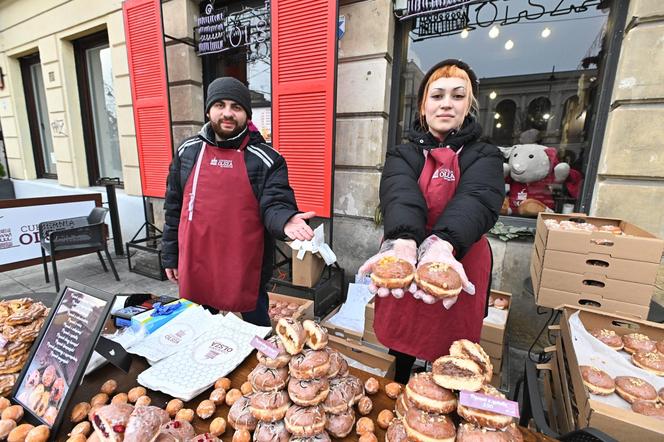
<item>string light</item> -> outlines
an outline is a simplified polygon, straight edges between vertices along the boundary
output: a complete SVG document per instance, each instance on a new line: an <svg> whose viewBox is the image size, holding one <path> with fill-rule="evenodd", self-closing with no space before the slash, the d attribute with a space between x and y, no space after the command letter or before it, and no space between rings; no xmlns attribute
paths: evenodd
<svg viewBox="0 0 664 442"><path fill-rule="evenodd" d="M500 123L497 123L495 127L497 128L501 128L502 126L503 125L499 122Z"/></svg>
<svg viewBox="0 0 664 442"><path fill-rule="evenodd" d="M544 38L546 38L550 36L551 32L550 28L546 27L542 30L541 35L541 37Z"/></svg>
<svg viewBox="0 0 664 442"><path fill-rule="evenodd" d="M497 93L494 91L493 91L489 94L489 98L492 100L493 100L497 97Z"/></svg>
<svg viewBox="0 0 664 442"><path fill-rule="evenodd" d="M463 39L467 38L469 35L469 31L467 29L463 29L461 33L460 32L460 37Z"/></svg>
<svg viewBox="0 0 664 442"><path fill-rule="evenodd" d="M511 39L506 41L504 46L506 50L510 50L514 47L514 43Z"/></svg>
<svg viewBox="0 0 664 442"><path fill-rule="evenodd" d="M500 114L496 112L494 115L494 119L496 119L496 120L500 118Z"/></svg>
<svg viewBox="0 0 664 442"><path fill-rule="evenodd" d="M498 26L496 25L495 25L490 29L489 33L489 37L493 39L497 38L499 35L500 31Z"/></svg>
<svg viewBox="0 0 664 442"><path fill-rule="evenodd" d="M548 113L546 113L541 117L545 120L549 120L551 117L552 116Z"/></svg>

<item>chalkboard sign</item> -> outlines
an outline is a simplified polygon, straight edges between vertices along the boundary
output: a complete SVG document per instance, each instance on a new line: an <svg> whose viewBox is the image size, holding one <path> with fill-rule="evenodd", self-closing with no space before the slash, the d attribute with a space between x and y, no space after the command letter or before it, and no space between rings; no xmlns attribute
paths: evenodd
<svg viewBox="0 0 664 442"><path fill-rule="evenodd" d="M75 389L79 384L114 301L115 296L88 286L66 280L39 336L33 345L28 359L17 381L11 398L12 402L22 405L25 410L25 418L28 422L38 425L45 424L51 428L51 434L55 435L64 417L64 413Z"/></svg>

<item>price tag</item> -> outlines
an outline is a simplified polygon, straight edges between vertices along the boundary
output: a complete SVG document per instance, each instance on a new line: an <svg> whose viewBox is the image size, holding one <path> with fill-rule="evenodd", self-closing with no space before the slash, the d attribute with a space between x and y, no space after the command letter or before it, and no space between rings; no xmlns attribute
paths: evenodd
<svg viewBox="0 0 664 442"><path fill-rule="evenodd" d="M274 359L278 356L280 352L278 347L267 341L255 335L250 344L253 347L265 355L269 358Z"/></svg>
<svg viewBox="0 0 664 442"><path fill-rule="evenodd" d="M466 391L460 391L459 401L461 405L495 413L519 418L519 408L518 403L513 401L479 393Z"/></svg>

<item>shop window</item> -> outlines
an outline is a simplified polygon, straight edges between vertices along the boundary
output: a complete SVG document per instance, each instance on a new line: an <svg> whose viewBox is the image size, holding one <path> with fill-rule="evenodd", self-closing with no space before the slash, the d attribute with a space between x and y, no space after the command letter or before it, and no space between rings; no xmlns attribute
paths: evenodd
<svg viewBox="0 0 664 442"><path fill-rule="evenodd" d="M256 126L267 141L271 142L272 125L271 120L271 61L270 38L270 10L268 1L260 0L236 1L216 1L201 2L200 13L202 17L223 14L223 33L209 33L210 41L201 35L202 27L198 28L198 39L204 43L218 44L216 49L199 45L199 54L202 58L204 87L206 91L209 84L218 77L231 76L239 79L250 88L252 103L252 123Z"/></svg>
<svg viewBox="0 0 664 442"><path fill-rule="evenodd" d="M38 178L57 178L56 159L54 151L51 129L47 106L45 89L39 55L37 54L20 59L25 97L36 171Z"/></svg>
<svg viewBox="0 0 664 442"><path fill-rule="evenodd" d="M123 178L117 122L117 113L111 61L111 54L106 31L77 40L74 44L84 136L90 185L95 185L101 177L119 178L122 183Z"/></svg>
<svg viewBox="0 0 664 442"><path fill-rule="evenodd" d="M606 85L602 84L610 40L607 30L608 24L617 20L618 2L604 1L584 2L584 7L562 7L556 2L533 2L517 0L508 2L483 1L469 2L435 11L435 2L407 2L409 9L397 10L397 43L395 50L399 70L398 93L393 97L390 134L394 142L405 142L413 133L413 123L417 118L417 91L424 74L436 63L447 58L461 59L472 67L480 80L478 120L483 128L483 137L502 148L506 164L518 145L536 144L549 160L550 166L543 177L520 183L523 178L508 173L505 183L511 186L504 215L534 218L540 210L563 212L578 210L582 201L588 200L582 191L587 171L595 170L597 155L593 154L591 163L592 124L597 124L598 98ZM565 161L572 167L567 177L562 180L555 179L554 166ZM536 204L521 205L526 199L535 200Z"/></svg>

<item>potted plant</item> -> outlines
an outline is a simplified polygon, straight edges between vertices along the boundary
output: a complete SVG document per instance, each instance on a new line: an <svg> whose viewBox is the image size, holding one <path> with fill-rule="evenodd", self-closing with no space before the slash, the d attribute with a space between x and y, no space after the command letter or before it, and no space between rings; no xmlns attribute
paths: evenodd
<svg viewBox="0 0 664 442"><path fill-rule="evenodd" d="M11 199L15 198L15 195L12 180L6 177L6 172L4 164L0 162L0 199Z"/></svg>

